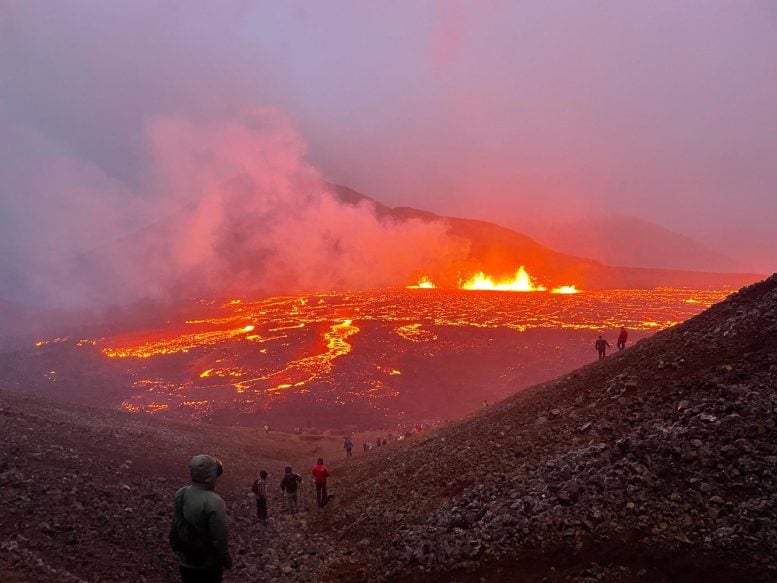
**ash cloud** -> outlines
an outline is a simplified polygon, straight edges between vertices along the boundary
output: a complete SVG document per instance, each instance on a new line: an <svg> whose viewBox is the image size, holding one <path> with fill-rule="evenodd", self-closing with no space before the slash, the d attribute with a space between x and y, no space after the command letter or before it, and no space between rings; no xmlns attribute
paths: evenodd
<svg viewBox="0 0 777 583"><path fill-rule="evenodd" d="M97 166L58 152L55 145L25 129L5 127L18 134L19 158L25 163L15 168L9 156L2 167L3 189L9 189L5 234L13 240L12 253L6 257L0 296L62 306L122 304L148 298L160 300L205 295L288 292L373 287L408 283L419 270L440 268L466 255L466 244L448 235L446 225L415 220L399 223L377 217L372 203L346 204L335 197L317 169L305 161L306 145L287 116L278 109L263 107L226 118L199 120L178 116L154 119L146 128L145 157L149 163L136 188L106 175Z"/></svg>

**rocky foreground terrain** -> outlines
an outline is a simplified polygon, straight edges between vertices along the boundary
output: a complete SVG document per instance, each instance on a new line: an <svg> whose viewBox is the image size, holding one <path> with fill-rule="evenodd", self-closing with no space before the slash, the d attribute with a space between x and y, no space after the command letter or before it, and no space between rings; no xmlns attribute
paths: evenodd
<svg viewBox="0 0 777 583"><path fill-rule="evenodd" d="M339 545L319 573L323 580L506 581L777 581L777 431L774 424L777 401L777 275L743 290L691 320L567 376L523 392L478 415L441 429L421 440L346 471L348 495L336 502L321 530L337 538Z"/></svg>
<svg viewBox="0 0 777 583"><path fill-rule="evenodd" d="M215 427L203 424L163 422L126 413L71 406L0 391L0 487L4 505L0 517L0 579L3 583L34 582L146 582L179 581L176 563L167 541L174 492L188 482L188 459L204 451L222 458L226 470L218 485L230 513L230 537L235 566L226 581L265 581L277 576L279 580L310 581L323 556L331 549L306 532L311 511L292 516L282 515L280 490L276 490L285 465L290 463L306 475L318 455L342 455L340 438L312 435L297 436L255 429ZM260 467L270 472L269 524L257 525L250 486ZM311 493L306 488L304 504L310 509Z"/></svg>
<svg viewBox="0 0 777 583"><path fill-rule="evenodd" d="M777 581L777 437L774 412L777 397L777 276L744 290L689 321L562 378L527 390L462 421L394 443L344 463L339 436L291 435L156 420L122 413L58 404L0 391L0 484L4 503L0 518L0 580L11 582L63 582L176 581L176 566L166 542L175 490L186 482L186 461L202 451L221 457L227 469L218 486L228 505L235 567L224 581L732 581ZM327 508L289 516L280 513L280 499L271 488L270 523L257 525L248 488L259 466L268 470L274 483L287 462L307 472L318 454L331 463L333 500Z"/></svg>

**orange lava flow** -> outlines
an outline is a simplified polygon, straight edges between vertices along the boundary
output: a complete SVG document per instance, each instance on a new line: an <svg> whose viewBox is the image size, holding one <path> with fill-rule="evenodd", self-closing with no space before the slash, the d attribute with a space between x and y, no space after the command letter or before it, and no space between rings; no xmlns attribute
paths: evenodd
<svg viewBox="0 0 777 583"><path fill-rule="evenodd" d="M253 324L236 329L183 334L179 336L146 342L138 345L119 348L109 347L103 348L102 352L107 356L113 358L149 358L155 356L184 352L202 345L215 344L244 335L254 330Z"/></svg>
<svg viewBox="0 0 777 583"><path fill-rule="evenodd" d="M289 380L271 387L268 391L275 391L306 384L315 378L332 371L334 359L343 356L351 351L351 345L346 341L349 337L359 332L359 328L353 325L352 320L345 320L341 323L330 326L330 331L323 335L326 342L327 351L321 354L311 356L290 362L286 369L277 373L272 377L285 376L293 378L293 382Z"/></svg>
<svg viewBox="0 0 777 583"><path fill-rule="evenodd" d="M305 394L315 403L365 397L378 403L396 397L398 388L412 377L412 367L405 368L401 357L407 351L427 358L460 349L453 339L484 338L483 330L493 330L494 342L508 340L528 330L580 330L582 335L625 327L644 336L688 319L728 295L731 290L651 289L576 290L575 286L550 286L542 293L497 293L493 291L542 290L541 286L520 268L507 283L484 275L476 281L491 283L466 289L438 288L427 278L428 286L416 286L412 289L391 288L346 292L321 292L224 302L202 302L196 316L162 324L158 328L98 339L56 338L38 340L35 344L42 353L56 350L62 344L112 360L127 359L115 365L130 372L133 395L120 405L129 412L201 416L210 415L222 402L256 411ZM50 382L61 382L53 371L46 375ZM362 342L352 342L357 335L363 335Z"/></svg>

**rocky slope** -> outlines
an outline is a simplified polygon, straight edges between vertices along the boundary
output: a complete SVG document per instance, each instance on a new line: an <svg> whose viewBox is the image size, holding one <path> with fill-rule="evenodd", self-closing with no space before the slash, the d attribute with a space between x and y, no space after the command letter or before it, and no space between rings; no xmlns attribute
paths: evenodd
<svg viewBox="0 0 777 583"><path fill-rule="evenodd" d="M230 513L230 540L235 564L226 581L310 581L330 547L326 541L307 534L308 512L298 516L281 515L281 498L275 487L287 462L299 468L309 468L317 455L329 455L331 446L340 453L341 439L269 433L260 430L230 429L183 423L163 422L127 414L53 403L0 391L0 489L3 495L3 511L0 515L0 581L24 583L141 582L179 581L176 563L167 543L174 491L188 482L187 459L200 452L212 453L224 461L225 473L218 485ZM257 525L250 485L261 466L271 475L269 512L271 519L266 526Z"/></svg>
<svg viewBox="0 0 777 583"><path fill-rule="evenodd" d="M729 581L736 577L751 581L777 581L777 431L774 424L777 401L777 276L745 289L689 321L565 377L520 393L483 413L441 429L419 441L386 448L367 463L346 471L347 494L338 499L321 531L335 532L340 545L319 572L322 580L654 581Z"/></svg>

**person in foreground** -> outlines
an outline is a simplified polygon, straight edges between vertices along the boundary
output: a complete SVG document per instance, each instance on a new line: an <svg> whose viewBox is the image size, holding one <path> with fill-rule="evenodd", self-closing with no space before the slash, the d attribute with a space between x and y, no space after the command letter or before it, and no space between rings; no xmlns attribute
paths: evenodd
<svg viewBox="0 0 777 583"><path fill-rule="evenodd" d="M231 569L232 561L228 546L228 532L226 510L224 501L214 490L217 480L223 472L223 467L220 461L208 455L197 455L190 460L189 466L192 484L175 492L175 517L171 534L171 542L179 558L182 583L221 583L223 569Z"/></svg>

